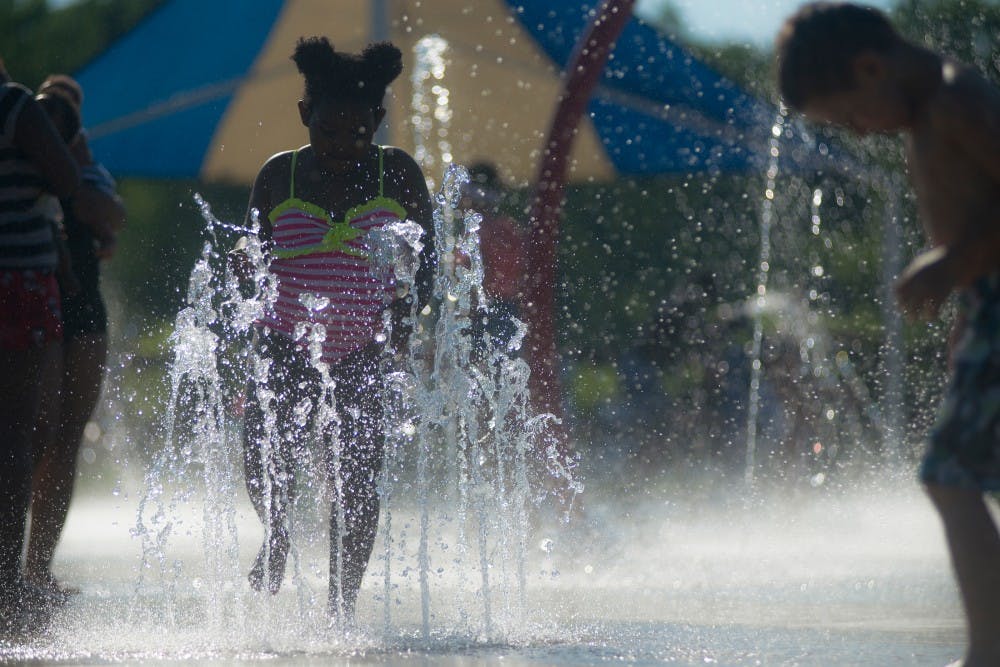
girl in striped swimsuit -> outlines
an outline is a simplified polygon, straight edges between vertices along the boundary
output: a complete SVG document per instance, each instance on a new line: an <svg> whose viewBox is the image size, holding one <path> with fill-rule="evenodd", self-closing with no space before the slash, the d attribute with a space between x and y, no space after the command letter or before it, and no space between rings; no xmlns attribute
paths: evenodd
<svg viewBox="0 0 1000 667"><path fill-rule="evenodd" d="M339 474L341 485L331 512L329 611L337 617L351 617L375 537L380 510L376 486L383 455L383 416L380 365L384 344L379 341L384 309L402 314L391 278L387 281L368 258L366 234L395 221L412 220L426 229L416 292L421 305L429 298L434 265L430 202L424 177L413 159L401 150L373 145L373 136L385 113L383 99L387 85L402 72L401 53L388 43L371 45L359 55L336 52L326 38L300 39L292 57L305 80L305 95L298 104L302 123L308 130L310 143L300 149L276 154L265 163L254 182L247 217L259 214L261 236L278 295L257 324L257 353L271 361L266 380L250 379L243 446L248 492L269 534L249 574L252 587L276 593L283 577L289 544L287 512L295 493L296 463L309 432L316 427L324 433L328 454L333 450L332 437L340 438ZM319 323L325 328L321 361L329 368L329 380L311 361L302 330ZM313 424L325 383L333 380L339 424ZM265 412L276 416L269 443Z"/></svg>

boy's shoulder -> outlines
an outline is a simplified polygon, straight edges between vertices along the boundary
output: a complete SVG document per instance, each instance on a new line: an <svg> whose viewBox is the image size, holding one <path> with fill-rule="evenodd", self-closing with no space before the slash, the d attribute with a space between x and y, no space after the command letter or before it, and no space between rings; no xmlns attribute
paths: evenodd
<svg viewBox="0 0 1000 667"><path fill-rule="evenodd" d="M982 122L991 116L996 117L1000 112L1000 91L993 85L975 68L946 58L942 63L941 84L929 108L932 120L949 124L968 122Z"/></svg>
<svg viewBox="0 0 1000 667"><path fill-rule="evenodd" d="M915 151L915 159L930 159L952 168L960 165L946 161L959 159L965 166L964 178L982 180L982 187L993 187L1000 182L1000 91L975 69L952 61L943 61L940 83L926 106L924 120L915 124L913 131L918 143L926 139L925 146L950 147L950 150Z"/></svg>

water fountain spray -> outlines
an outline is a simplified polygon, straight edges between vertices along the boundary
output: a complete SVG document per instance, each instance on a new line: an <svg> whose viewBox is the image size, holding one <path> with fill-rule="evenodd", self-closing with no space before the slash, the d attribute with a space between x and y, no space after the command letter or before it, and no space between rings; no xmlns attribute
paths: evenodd
<svg viewBox="0 0 1000 667"><path fill-rule="evenodd" d="M764 321L763 315L767 302L767 291L770 266L771 230L774 220L774 200L780 150L780 139L784 130L784 123L787 112L783 106L777 116L773 125L769 145L769 156L764 196L760 218L760 249L758 265L756 294L754 298L753 317L754 326L751 353L751 380L748 405L745 472L745 480L748 486L754 486L757 449L758 417L760 408L760 388L762 368L761 350L762 346Z"/></svg>

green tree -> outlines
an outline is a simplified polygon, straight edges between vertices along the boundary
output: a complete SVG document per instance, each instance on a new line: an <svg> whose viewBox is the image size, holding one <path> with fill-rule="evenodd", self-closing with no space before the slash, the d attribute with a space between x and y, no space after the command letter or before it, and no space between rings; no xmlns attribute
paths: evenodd
<svg viewBox="0 0 1000 667"><path fill-rule="evenodd" d="M968 64L976 66L995 83L1000 83L1000 51L996 48L1000 38L1000 2L984 0L901 0L892 11L892 19L899 30L909 38L933 50L948 54Z"/></svg>
<svg viewBox="0 0 1000 667"><path fill-rule="evenodd" d="M49 73L73 73L102 51L116 38L126 32L163 1L161 0L82 0L60 8L53 8L44 0L0 0L0 53L14 79L31 87L37 86Z"/></svg>
<svg viewBox="0 0 1000 667"><path fill-rule="evenodd" d="M686 39L688 35L684 22L682 12L671 2L663 1L650 11L651 13L643 17L649 23L665 34L676 40L682 39Z"/></svg>
<svg viewBox="0 0 1000 667"><path fill-rule="evenodd" d="M664 1L656 5L649 15L642 16L648 23L673 40L681 44L696 57L720 73L754 94L766 98L772 97L775 89L771 64L771 54L766 50L748 43L722 42L702 42L693 38L684 23L683 13L672 2Z"/></svg>

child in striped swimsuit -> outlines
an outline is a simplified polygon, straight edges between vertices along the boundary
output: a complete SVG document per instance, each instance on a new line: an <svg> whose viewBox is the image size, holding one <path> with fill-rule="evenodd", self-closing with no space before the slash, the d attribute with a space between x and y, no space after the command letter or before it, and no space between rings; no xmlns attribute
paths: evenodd
<svg viewBox="0 0 1000 667"><path fill-rule="evenodd" d="M339 486L331 513L329 609L334 616L350 618L375 539L379 513L379 500L376 487L384 453L381 360L385 343L380 342L384 311L404 312L395 298L395 286L369 260L368 232L397 221L412 220L425 229L421 267L417 275L417 296L422 305L429 297L434 265L430 200L423 175L411 157L399 149L373 145L373 136L386 111L382 105L386 87L402 71L401 54L391 43L373 44L358 55L336 52L326 38L300 39L292 58L305 79L305 95L299 103L300 119L309 132L309 145L274 155L261 168L253 186L247 218L259 213L260 233L278 294L257 324L256 351L271 362L266 379L252 378L247 393L244 446L247 487L258 514L269 527L270 541L264 543L248 577L253 588L275 593L281 586L289 544L287 512L295 493L296 460L311 429L321 429L331 460L334 437L340 437ZM333 381L339 425L314 423L325 383ZM325 328L320 366L311 360L304 329L319 324ZM277 416L269 439L266 415ZM333 478L332 459L326 474ZM319 370L325 364L329 379Z"/></svg>
<svg viewBox="0 0 1000 667"><path fill-rule="evenodd" d="M63 140L29 90L11 81L0 61L0 370L0 522L0 640L27 631L39 631L44 623L50 601L43 591L24 580L21 561L31 493L32 459L32 433L42 398L40 382L56 363L62 337L59 288L55 277L58 255L52 222L45 217L41 204L46 194L68 198L77 191L80 181L79 170Z"/></svg>

